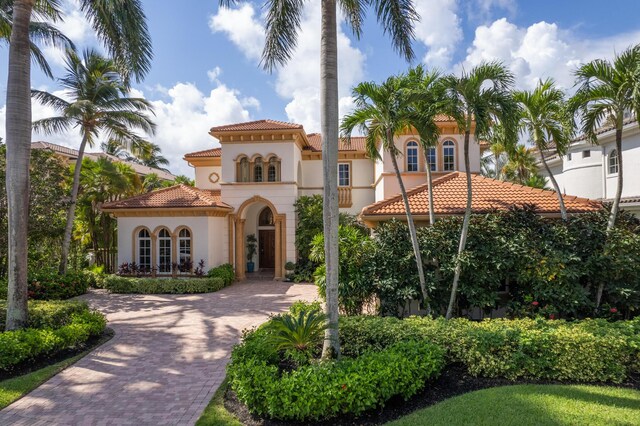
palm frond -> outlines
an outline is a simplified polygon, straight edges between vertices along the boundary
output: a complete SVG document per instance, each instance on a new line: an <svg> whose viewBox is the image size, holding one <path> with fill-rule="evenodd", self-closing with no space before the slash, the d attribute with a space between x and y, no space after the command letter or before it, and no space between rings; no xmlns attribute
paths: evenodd
<svg viewBox="0 0 640 426"><path fill-rule="evenodd" d="M276 66L285 64L290 58L297 45L298 34L300 30L303 13L305 0L269 0L266 5L268 9L265 28L266 32L265 44L262 57L262 64L267 71L272 71Z"/></svg>

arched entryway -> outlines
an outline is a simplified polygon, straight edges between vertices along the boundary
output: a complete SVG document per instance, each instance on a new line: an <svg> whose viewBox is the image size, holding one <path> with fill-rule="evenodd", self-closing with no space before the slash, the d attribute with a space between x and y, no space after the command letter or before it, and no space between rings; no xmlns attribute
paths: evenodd
<svg viewBox="0 0 640 426"><path fill-rule="evenodd" d="M260 273L272 273L274 279L282 279L284 272L284 260L286 256L286 233L285 226L287 217L283 214L279 214L274 205L268 200L259 196L254 196L243 203L239 208L237 214L230 218L230 225L229 242L237 278L241 280L246 278L248 257L247 244L247 236L252 235L256 236L257 252L251 260Z"/></svg>

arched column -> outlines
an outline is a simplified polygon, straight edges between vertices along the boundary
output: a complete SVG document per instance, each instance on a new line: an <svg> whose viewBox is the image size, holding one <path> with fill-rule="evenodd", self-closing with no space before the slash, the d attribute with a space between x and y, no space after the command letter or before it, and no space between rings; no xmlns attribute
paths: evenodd
<svg viewBox="0 0 640 426"><path fill-rule="evenodd" d="M279 214L275 219L275 263L274 280L281 280L283 277L282 269L283 264L282 259L282 220Z"/></svg>

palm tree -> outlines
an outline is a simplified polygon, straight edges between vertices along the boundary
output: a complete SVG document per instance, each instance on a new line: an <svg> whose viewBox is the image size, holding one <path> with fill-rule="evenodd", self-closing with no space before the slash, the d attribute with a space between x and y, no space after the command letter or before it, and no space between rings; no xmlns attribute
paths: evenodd
<svg viewBox="0 0 640 426"><path fill-rule="evenodd" d="M559 155L564 155L574 134L574 127L573 116L567 106L564 92L556 87L552 79L539 82L536 88L532 91L518 91L514 93L514 99L518 103L520 111L520 118L519 127L521 132L528 134L540 154L541 161L556 192L560 207L561 216L563 220L567 220L567 213L560 188L546 160L545 153L553 149Z"/></svg>
<svg viewBox="0 0 640 426"><path fill-rule="evenodd" d="M440 81L440 73L436 71L427 72L423 66L419 65L409 71L407 76L410 87L408 94L410 103L411 113L410 123L418 132L420 136L420 143L423 149L424 155L427 162L426 166L428 187L428 198L429 218L431 227L435 224L435 217L432 186L432 174L431 165L428 160L429 158L429 150L437 146L440 130L436 122L436 118L444 108L444 102L446 102Z"/></svg>
<svg viewBox="0 0 640 426"><path fill-rule="evenodd" d="M581 66L575 73L579 87L570 102L573 111L577 111L582 121L581 130L592 144L597 144L597 132L600 127L608 123L612 123L616 132L615 140L618 159L618 173L617 188L607 227L607 232L614 228L619 209L623 186L623 169L622 132L624 124L625 113L635 114L639 124L640 122L640 84L639 80L640 58L640 43L616 56L612 62L601 59L595 60Z"/></svg>
<svg viewBox="0 0 640 426"><path fill-rule="evenodd" d="M507 140L503 126L496 122L490 129L488 134L481 137L490 143L489 153L481 158L481 173L485 176L500 180L504 180L504 168L507 163L517 144L517 139Z"/></svg>
<svg viewBox="0 0 640 426"><path fill-rule="evenodd" d="M132 156L128 159L149 167L165 171L169 170L165 167L169 165L169 161L162 154L161 149L158 145L148 141L144 141L132 150Z"/></svg>
<svg viewBox="0 0 640 426"><path fill-rule="evenodd" d="M380 85L372 82L362 82L353 89L353 94L355 105L354 111L343 118L341 129L341 134L349 144L352 132L357 126L366 136L366 149L369 157L374 161L383 161L377 145L380 141L382 150L390 156L399 185L406 213L410 236L415 256L421 290L427 311L429 311L429 300L425 281L422 261L414 222L411 212L407 194L397 162L397 156L402 154L395 144L395 136L408 130L413 124L411 119L416 117L409 107L411 100L406 91L415 80L414 76L410 77L404 76L392 76ZM421 122L421 130L425 130L427 123Z"/></svg>
<svg viewBox="0 0 640 426"><path fill-rule="evenodd" d="M127 159L130 155L123 144L116 140L110 139L112 140L105 141L101 143L100 148L104 153L108 154L123 160Z"/></svg>
<svg viewBox="0 0 640 426"><path fill-rule="evenodd" d="M522 144L518 144L515 148L510 151L507 157L507 162L502 166L501 173L505 179L505 180L523 185L532 180L534 176L537 176L537 171L536 158L534 154L533 149Z"/></svg>
<svg viewBox="0 0 640 426"><path fill-rule="evenodd" d="M601 59L597 59L581 66L576 72L578 89L570 101L571 109L579 114L582 121L581 131L591 143L597 144L597 132L599 128L608 123L612 123L615 129L615 139L618 164L618 172L617 187L606 230L608 235L614 227L619 211L619 206L623 188L623 163L622 134L625 117L625 113L635 114L638 123L640 123L640 43L615 56L613 62ZM604 288L604 282L598 285L596 297L596 309L599 308Z"/></svg>
<svg viewBox="0 0 640 426"><path fill-rule="evenodd" d="M450 110L446 113L455 119L459 128L464 134L464 156L467 190L467 201L460 238L450 300L446 315L447 320L451 318L456 299L459 280L462 268L461 255L465 249L471 213L472 193L471 175L469 153L470 134L473 130L476 140L489 133L490 126L495 122L501 123L504 127L507 139L513 139L517 128L517 108L510 93L510 89L514 82L514 75L499 62L481 63L469 72L463 71L460 77L450 75L443 78L443 85L450 101L445 106Z"/></svg>
<svg viewBox="0 0 640 426"><path fill-rule="evenodd" d="M24 327L27 323L27 221L24 212L28 210L29 165L32 123L31 110L30 78L31 74L30 61L30 25L33 12L38 12L40 5L57 10L58 0L13 0L12 6L10 43L9 47L6 112L7 166L6 188L8 196L9 224L9 264L6 330L12 330ZM149 69L152 55L150 38L140 0L122 0L115 2L80 0L80 6L109 53L114 57L120 58L119 63L126 75L133 74L139 81Z"/></svg>
<svg viewBox="0 0 640 426"><path fill-rule="evenodd" d="M39 1L34 3L33 12L32 12L34 20L29 23L30 50L33 59L48 77L53 78L51 69L44 55L38 45L43 45L52 46L64 49L74 49L74 43L49 22L61 21L61 15L57 1L49 0L51 1ZM13 6L14 0L0 0L0 40L9 43L11 35L13 22Z"/></svg>
<svg viewBox="0 0 640 426"><path fill-rule="evenodd" d="M338 329L338 220L339 216L337 176L339 112L338 105L337 30L337 5L339 5L356 37L361 35L366 7L370 6L375 11L378 22L383 26L384 32L390 34L394 48L409 61L415 57L411 44L414 37L413 23L419 18L415 10L412 0L321 0L320 61L320 76L321 132L323 143L322 153L323 165L323 229L325 237L326 289L326 307L329 326L326 330L322 357L327 358L338 357L340 352ZM263 64L266 69L273 70L276 66L285 64L289 60L297 45L297 37L301 27L305 0L268 0L267 6L265 46L263 52ZM219 0L221 5L225 7L239 3L241 0Z"/></svg>
<svg viewBox="0 0 640 426"><path fill-rule="evenodd" d="M155 125L145 113L151 111L151 104L144 99L125 97L128 89L115 61L104 57L93 50L86 50L81 59L75 51L67 51L66 60L67 74L59 80L71 102L46 92L33 90L34 99L59 111L59 116L42 119L33 123L33 129L47 134L51 134L76 128L81 132L81 141L75 168L71 197L62 249L59 272L66 273L67 263L83 158L86 145L92 146L102 132L107 138L128 146L139 144L143 141L132 129L138 129L150 134L155 131Z"/></svg>

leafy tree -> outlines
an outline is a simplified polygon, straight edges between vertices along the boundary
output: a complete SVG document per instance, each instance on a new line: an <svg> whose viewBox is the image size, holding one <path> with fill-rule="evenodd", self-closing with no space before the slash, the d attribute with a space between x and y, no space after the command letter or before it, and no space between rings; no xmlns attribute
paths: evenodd
<svg viewBox="0 0 640 426"><path fill-rule="evenodd" d="M38 120L33 123L33 129L47 134L51 134L77 128L82 138L79 148L79 154L76 162L66 229L63 243L59 270L61 274L66 272L80 179L83 157L86 145L92 146L101 133L106 135L108 139L130 146L138 145L146 142L131 129L139 129L149 134L154 134L155 125L146 113L151 111L151 104L143 98L126 97L128 89L123 77L118 71L117 62L102 56L94 50L86 50L81 58L73 51L67 51L66 60L67 75L58 80L64 88L70 101L43 91L33 90L33 97L44 105L52 107L59 112L58 116Z"/></svg>
<svg viewBox="0 0 640 426"><path fill-rule="evenodd" d="M411 239L424 303L428 308L429 298L424 277L423 264L418 243L416 230L410 208L407 192L398 166L397 157L401 152L395 144L395 137L406 131L412 126L414 116L409 106L410 99L407 95L407 91L413 81L405 76L395 76L389 78L380 85L372 82L364 82L357 85L353 90L353 96L355 100L355 109L343 118L341 129L342 135L349 143L352 131L357 127L366 135L366 149L369 157L374 161L382 161L380 151L386 152L390 156L397 179L404 204ZM426 131L427 123L422 121L418 125L422 133Z"/></svg>
<svg viewBox="0 0 640 426"><path fill-rule="evenodd" d="M373 7L378 21L384 27L384 32L390 34L394 48L409 60L413 59L414 53L411 44L414 37L413 23L419 18L414 8L413 0L364 0L360 1L340 0L322 0L321 5L320 98L323 169L324 206L323 211L327 276L327 309L329 325L326 332L323 350L323 358L339 357L338 312L338 220L339 215L337 175L339 111L338 106L338 95L337 6L339 5L345 16L348 24L357 38L361 35L366 7ZM266 4L266 38L263 53L263 63L266 69L272 70L278 65L283 65L290 59L297 44L297 39L302 23L302 16L306 2L302 0L295 1L268 0ZM227 7L239 3L239 0L219 0L220 4Z"/></svg>
<svg viewBox="0 0 640 426"><path fill-rule="evenodd" d="M564 155L574 134L574 128L573 117L566 104L564 92L556 87L552 79L539 82L536 88L532 91L518 91L514 93L514 97L520 108L520 121L519 125L521 132L528 134L540 154L540 158L558 197L562 219L567 220L567 213L560 188L547 162L545 155L551 148L559 155Z"/></svg>
<svg viewBox="0 0 640 426"><path fill-rule="evenodd" d="M510 89L514 82L514 75L499 62L481 63L469 71L463 71L460 77L450 75L443 78L443 84L450 101L447 105L447 114L451 116L456 120L458 127L464 134L464 156L467 187L467 200L463 224L459 240L458 257L462 256L465 249L471 213L472 191L469 152L470 134L474 130L476 140L488 133L490 126L497 122L503 124L507 139L512 139L516 130L517 120L517 108L511 96ZM457 265L452 284L450 301L446 316L451 319L456 299L457 291L462 265L460 259Z"/></svg>
<svg viewBox="0 0 640 426"><path fill-rule="evenodd" d="M533 150L534 149L521 144L519 144L507 154L507 162L503 165L501 173L505 180L523 185L527 185L528 182L532 182L538 176L537 172L538 170L536 158Z"/></svg>
<svg viewBox="0 0 640 426"><path fill-rule="evenodd" d="M9 279L6 330L22 329L27 323L27 278L28 222L24 213L29 208L29 168L31 149L32 117L31 110L30 26L32 15L37 14L41 5L50 15L59 13L59 2L55 0L12 0L11 33L9 45L6 112L7 164L6 186L8 197L8 210L10 234L9 241ZM118 65L128 81L131 73L139 80L148 72L152 56L150 39L140 0L121 0L117 2L102 0L80 0L80 6L109 53L118 59Z"/></svg>

